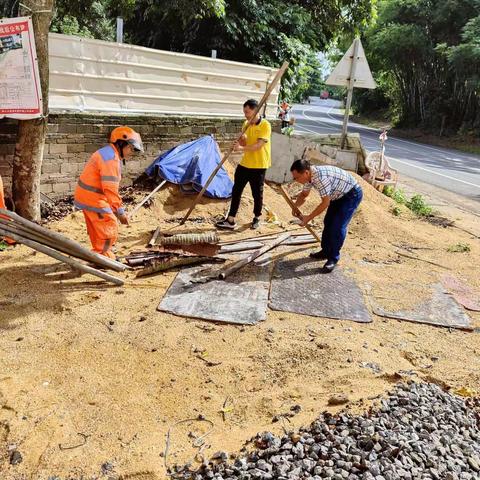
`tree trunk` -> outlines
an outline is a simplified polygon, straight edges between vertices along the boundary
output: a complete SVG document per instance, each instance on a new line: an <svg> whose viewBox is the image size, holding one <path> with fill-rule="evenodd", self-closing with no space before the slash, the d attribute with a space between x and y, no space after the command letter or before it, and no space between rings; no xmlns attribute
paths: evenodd
<svg viewBox="0 0 480 480"><path fill-rule="evenodd" d="M42 118L30 120L19 120L17 142L14 155L12 179L12 193L16 211L22 216L31 220L40 220L40 179L45 139L47 131L48 109L49 70L48 47L48 34L53 12L54 0L24 0L22 14L32 16L42 96L43 112Z"/></svg>

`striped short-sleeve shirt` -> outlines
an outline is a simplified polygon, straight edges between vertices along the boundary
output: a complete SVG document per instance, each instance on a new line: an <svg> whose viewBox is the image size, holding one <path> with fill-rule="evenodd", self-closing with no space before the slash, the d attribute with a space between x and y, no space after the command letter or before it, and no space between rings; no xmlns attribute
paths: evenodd
<svg viewBox="0 0 480 480"><path fill-rule="evenodd" d="M354 177L344 170L335 166L325 165L320 166L312 165L311 168L311 182L305 184L303 190L307 191L311 190L312 187L316 189L322 198L328 196L333 200L339 199L353 188L357 186L358 184Z"/></svg>

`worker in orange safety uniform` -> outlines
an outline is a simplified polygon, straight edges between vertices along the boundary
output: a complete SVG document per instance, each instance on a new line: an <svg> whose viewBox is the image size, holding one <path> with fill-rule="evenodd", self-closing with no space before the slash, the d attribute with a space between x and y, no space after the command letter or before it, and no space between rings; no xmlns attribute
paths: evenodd
<svg viewBox="0 0 480 480"><path fill-rule="evenodd" d="M0 175L0 209L6 209L4 192L3 183L2 177ZM15 241L9 238L3 238L3 240L7 243L12 245L15 244ZM9 220L8 216L2 215L0 213L0 218L4 219ZM1 236L0 240L2 240Z"/></svg>
<svg viewBox="0 0 480 480"><path fill-rule="evenodd" d="M128 159L136 152L143 152L143 145L140 135L128 126L116 127L111 133L109 144L98 150L91 156L79 178L74 197L74 206L83 211L93 251L111 258L115 258L112 248L118 237L118 227L117 218L120 223L128 225L128 218L122 205L122 201L119 195L119 188L121 177L121 163Z"/></svg>

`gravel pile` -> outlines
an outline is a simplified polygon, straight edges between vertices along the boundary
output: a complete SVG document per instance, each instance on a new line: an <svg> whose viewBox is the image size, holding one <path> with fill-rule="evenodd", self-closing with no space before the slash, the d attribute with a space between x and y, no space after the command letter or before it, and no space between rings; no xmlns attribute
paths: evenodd
<svg viewBox="0 0 480 480"><path fill-rule="evenodd" d="M324 413L308 428L279 438L269 433L258 435L254 440L257 449L245 456L228 461L226 452L217 452L211 461L196 472L179 469L172 473L175 478L199 480L207 479L278 480L294 479L375 480L419 479L446 480L480 480L480 429L478 411L468 407L463 399L444 392L434 384L419 384L413 383L398 385L381 404L377 411L371 411L361 416L353 416L347 413L335 415ZM471 408L476 405L470 401Z"/></svg>

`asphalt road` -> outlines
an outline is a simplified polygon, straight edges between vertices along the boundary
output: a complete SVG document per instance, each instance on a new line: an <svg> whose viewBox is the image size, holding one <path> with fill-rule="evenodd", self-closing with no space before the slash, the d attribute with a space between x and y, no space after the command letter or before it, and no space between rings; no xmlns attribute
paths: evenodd
<svg viewBox="0 0 480 480"><path fill-rule="evenodd" d="M386 145L386 154L390 163L399 173L415 179L461 195L473 200L480 202L480 156L461 152L456 150L427 145L412 141L393 137L389 135ZM295 130L299 132L320 133L340 133L343 121L343 113L339 110L341 103L334 100L321 100L315 97L310 104L300 105L294 105L292 113L296 121ZM379 130L349 122L348 133L359 133L363 144L367 151L380 151Z"/></svg>

